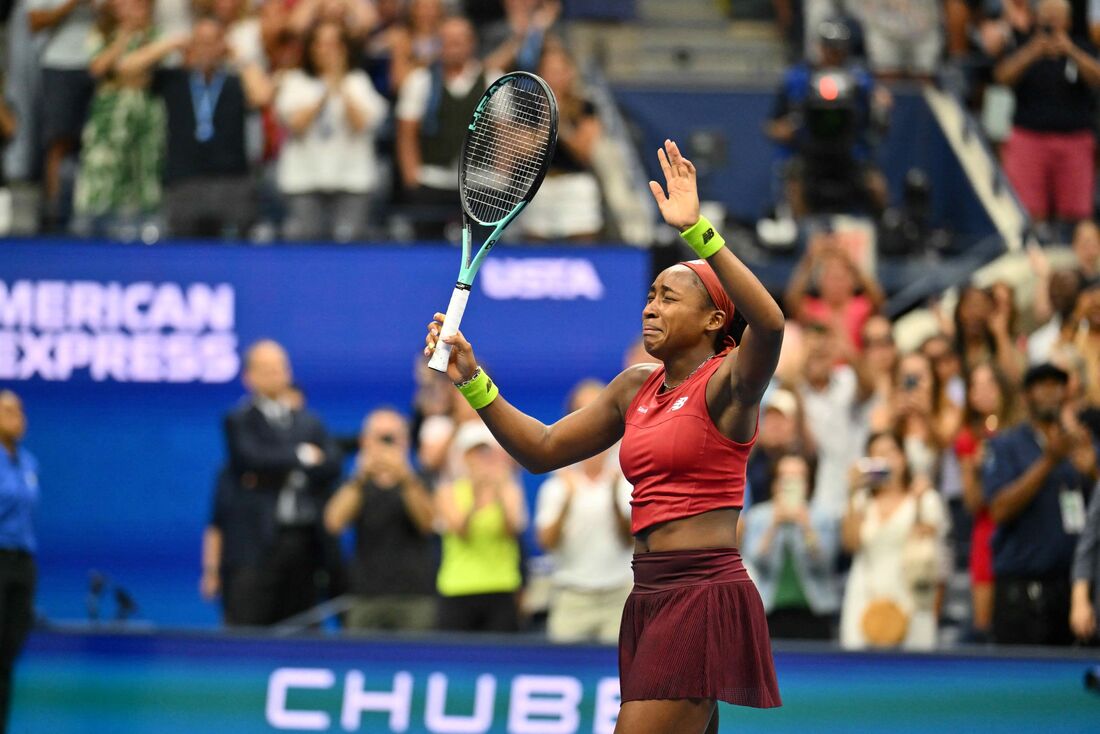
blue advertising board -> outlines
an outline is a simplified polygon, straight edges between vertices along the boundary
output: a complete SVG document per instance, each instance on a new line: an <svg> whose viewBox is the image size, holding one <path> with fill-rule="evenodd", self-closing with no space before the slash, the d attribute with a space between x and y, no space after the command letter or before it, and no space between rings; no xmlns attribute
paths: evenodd
<svg viewBox="0 0 1100 734"><path fill-rule="evenodd" d="M439 636L420 640L380 639L270 639L207 635L79 634L48 632L33 635L17 673L12 734L222 734L314 732L537 734L612 734L619 705L615 651L611 648ZM783 708L759 710L721 706L721 732L818 732L1094 732L1100 717L1100 696L1082 684L1090 658L1070 650L1040 654L1015 651L936 654L845 653L823 647L780 647L775 654Z"/></svg>
<svg viewBox="0 0 1100 734"><path fill-rule="evenodd" d="M200 536L208 516L214 476L224 460L221 418L244 394L238 376L245 347L262 336L284 343L309 403L334 433L355 434L365 412L381 404L409 407L426 326L435 311L444 310L458 269L459 249L445 245L305 246L266 248L204 244L136 245L10 241L0 244L0 384L22 395L30 423L26 443L41 462L39 609L49 618L83 618L89 570L100 570L137 600L140 616L162 625L214 624L217 612L197 596ZM638 336L649 266L647 253L625 248L500 248L488 259L479 277L462 327L510 401L544 420L558 418L569 387L584 376L610 379L620 370L625 349Z"/></svg>

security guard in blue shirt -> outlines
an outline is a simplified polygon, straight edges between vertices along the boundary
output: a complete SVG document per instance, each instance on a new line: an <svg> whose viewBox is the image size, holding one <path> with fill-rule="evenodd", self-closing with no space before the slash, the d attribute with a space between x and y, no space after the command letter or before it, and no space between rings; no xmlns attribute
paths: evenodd
<svg viewBox="0 0 1100 734"><path fill-rule="evenodd" d="M34 456L19 444L27 426L21 402L16 393L3 389L0 393L0 621L0 732L6 731L12 686L13 665L33 624L33 603L36 575L33 555L37 547L31 518L38 499L38 464Z"/></svg>
<svg viewBox="0 0 1100 734"><path fill-rule="evenodd" d="M993 628L994 639L998 644L1067 645L1072 641L1069 625L1071 568L1075 545L1085 524L1086 508L1098 479L1097 450L1089 433L1068 411L1068 374L1051 363L1031 367L1023 379L1029 420L992 437L986 452L983 479L985 497L997 527L991 543L996 577Z"/></svg>

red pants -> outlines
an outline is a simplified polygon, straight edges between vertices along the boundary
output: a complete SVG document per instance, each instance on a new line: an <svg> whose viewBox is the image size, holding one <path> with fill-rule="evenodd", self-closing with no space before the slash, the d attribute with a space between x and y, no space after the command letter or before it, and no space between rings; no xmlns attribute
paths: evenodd
<svg viewBox="0 0 1100 734"><path fill-rule="evenodd" d="M1054 217L1069 221L1091 218L1094 205L1095 139L1091 131L1068 133L1042 133L1015 127L1003 148L1002 156L1005 173L1030 215L1041 222Z"/></svg>

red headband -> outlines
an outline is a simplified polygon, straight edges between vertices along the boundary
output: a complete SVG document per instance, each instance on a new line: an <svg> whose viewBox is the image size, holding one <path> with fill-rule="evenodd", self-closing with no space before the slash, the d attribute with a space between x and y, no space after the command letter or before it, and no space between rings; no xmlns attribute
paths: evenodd
<svg viewBox="0 0 1100 734"><path fill-rule="evenodd" d="M736 346L736 342L730 331L733 325L735 308L733 303L714 271L705 260L694 260L680 263L693 271L703 284L716 308L724 312L726 317L723 329L723 343L726 348Z"/></svg>

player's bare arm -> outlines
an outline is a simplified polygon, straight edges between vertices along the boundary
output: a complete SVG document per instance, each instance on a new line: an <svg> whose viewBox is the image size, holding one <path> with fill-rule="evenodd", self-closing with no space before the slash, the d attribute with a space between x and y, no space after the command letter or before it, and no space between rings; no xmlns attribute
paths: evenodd
<svg viewBox="0 0 1100 734"><path fill-rule="evenodd" d="M723 247L706 259L739 312L748 324L738 349L730 353L708 387L707 398L711 413L723 434L737 441L749 441L755 432L759 402L777 366L784 330L784 317L781 309L760 281L729 248ZM684 157L674 141L666 140L664 149L658 151L658 157L665 179L664 187L653 180L650 187L666 223L683 232L699 221L700 215L696 170L691 161Z"/></svg>
<svg viewBox="0 0 1100 734"><path fill-rule="evenodd" d="M627 368L608 385L595 402L548 425L520 411L501 396L479 411L479 415L506 451L532 473L542 473L572 464L606 450L622 437L626 410L640 387L657 365L647 364ZM456 385L470 380L478 369L477 359L470 344L460 331L455 335L443 339L452 346L447 374ZM441 332L444 315L437 312L434 321L429 324L424 355L429 356L434 351Z"/></svg>

